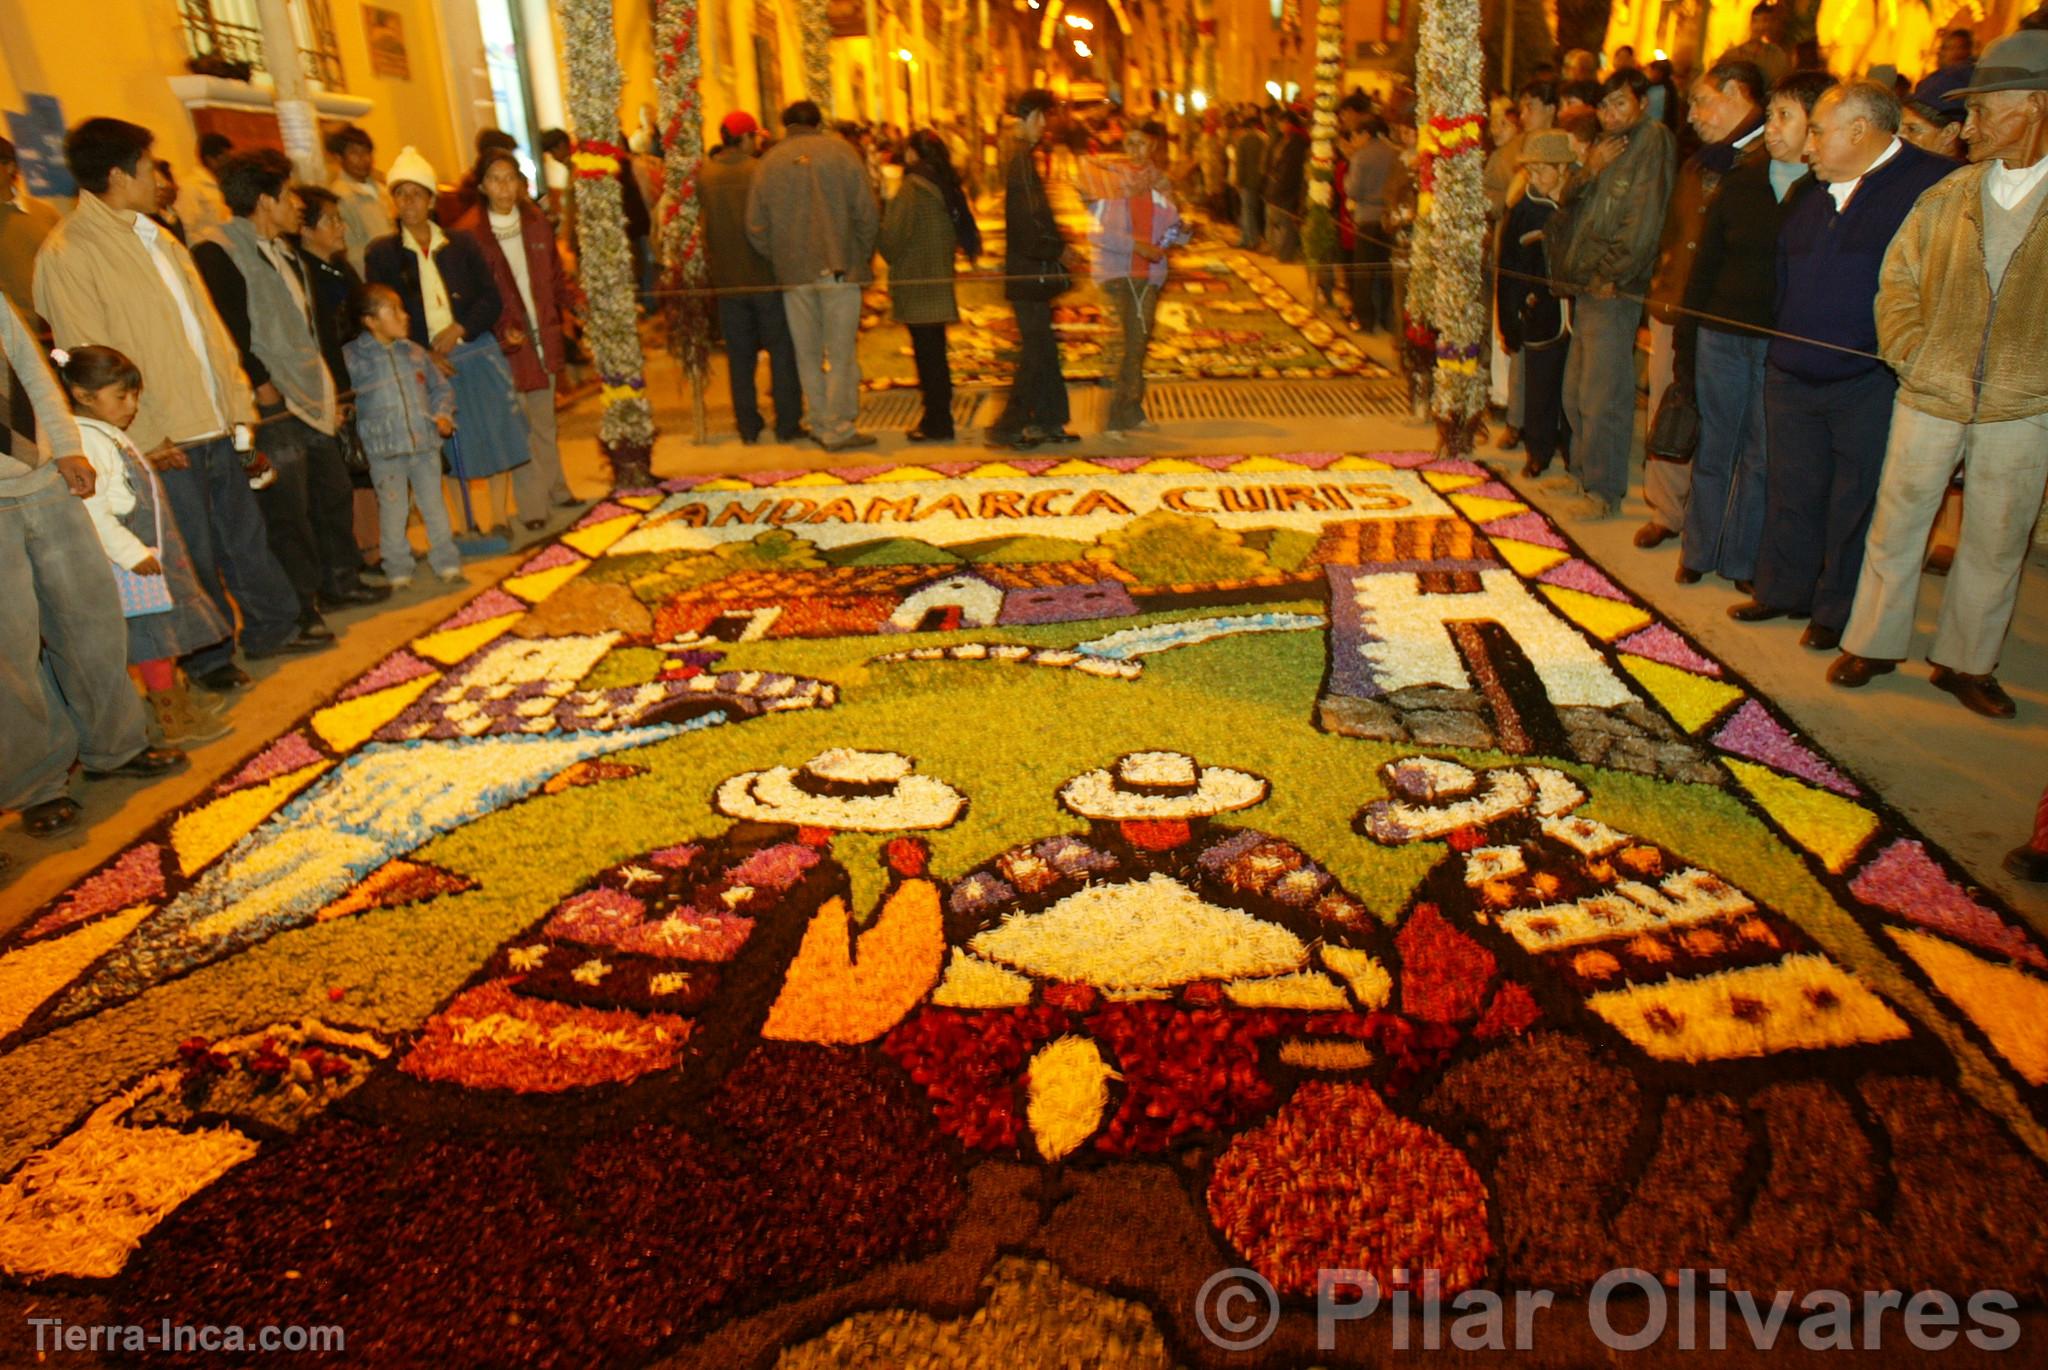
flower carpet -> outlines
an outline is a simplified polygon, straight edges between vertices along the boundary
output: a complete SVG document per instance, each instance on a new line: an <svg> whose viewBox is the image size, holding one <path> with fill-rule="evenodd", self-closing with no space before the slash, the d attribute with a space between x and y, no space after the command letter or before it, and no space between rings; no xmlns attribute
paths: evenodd
<svg viewBox="0 0 2048 1370"><path fill-rule="evenodd" d="M2001 1289L2036 1307L2048 1284L2048 1138L2048 945L1743 679L1661 618L1483 466L1414 453L1116 459L771 472L616 492L510 575L331 697L0 942L0 1282L38 1297L91 1296L112 1322L343 1326L349 1364L386 1365L1227 1363L1203 1335L1196 1297L1213 1271L1249 1267L1283 1300L1281 1325L1249 1364L1313 1358L1317 1271L1359 1270L1390 1290L1427 1276L1446 1296L1535 1287L1579 1297L1612 1268L1723 1270L1729 1289Z"/></svg>

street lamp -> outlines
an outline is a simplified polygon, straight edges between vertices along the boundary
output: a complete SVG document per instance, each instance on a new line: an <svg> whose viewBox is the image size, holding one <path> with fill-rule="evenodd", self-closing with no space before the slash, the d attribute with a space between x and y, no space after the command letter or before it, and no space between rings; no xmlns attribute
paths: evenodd
<svg viewBox="0 0 2048 1370"><path fill-rule="evenodd" d="M1068 13L1063 16L1066 26L1076 29L1086 31L1092 31L1094 26L1091 20L1083 16Z"/></svg>
<svg viewBox="0 0 2048 1370"><path fill-rule="evenodd" d="M1085 41L1075 39L1073 45L1076 55L1083 58L1088 58L1092 56L1092 51Z"/></svg>

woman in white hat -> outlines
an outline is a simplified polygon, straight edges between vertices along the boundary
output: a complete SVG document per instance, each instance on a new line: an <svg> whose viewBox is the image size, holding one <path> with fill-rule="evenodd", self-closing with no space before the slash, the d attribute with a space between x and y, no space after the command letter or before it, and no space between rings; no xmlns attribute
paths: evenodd
<svg viewBox="0 0 2048 1370"><path fill-rule="evenodd" d="M510 367L495 333L505 304L480 247L465 231L444 231L433 219L438 184L432 167L414 148L406 147L393 162L386 176L399 221L398 230L370 243L365 260L367 280L398 291L410 320L413 341L430 348L450 377L457 400L457 433L451 455L452 470L459 483L464 521L472 532L491 528L493 514L511 524L514 470L530 462L531 445L526 416ZM529 531L544 527L547 516L547 492L521 481L519 516ZM469 481L489 478L483 514L472 508Z"/></svg>

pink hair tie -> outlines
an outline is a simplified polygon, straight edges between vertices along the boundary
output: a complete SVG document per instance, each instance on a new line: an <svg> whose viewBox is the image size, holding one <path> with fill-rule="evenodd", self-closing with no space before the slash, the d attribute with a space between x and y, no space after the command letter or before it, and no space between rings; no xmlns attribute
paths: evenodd
<svg viewBox="0 0 2048 1370"><path fill-rule="evenodd" d="M71 358L69 353L61 348L52 348L49 354L51 361L59 368L67 366Z"/></svg>

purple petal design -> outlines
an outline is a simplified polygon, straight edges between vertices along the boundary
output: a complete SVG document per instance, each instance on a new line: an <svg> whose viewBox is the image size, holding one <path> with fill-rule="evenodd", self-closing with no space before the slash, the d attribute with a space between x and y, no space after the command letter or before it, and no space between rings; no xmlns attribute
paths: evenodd
<svg viewBox="0 0 2048 1370"><path fill-rule="evenodd" d="M1960 887L1929 855L1920 841L1900 838L1863 869L1851 883L1851 891L1863 901L1926 928L2041 969L2048 969L2048 957L2017 928L2009 925Z"/></svg>
<svg viewBox="0 0 2048 1370"><path fill-rule="evenodd" d="M1757 762L1842 795L1858 796L1858 787L1795 738L1754 699L1745 701L1714 738L1715 745L1725 752Z"/></svg>

